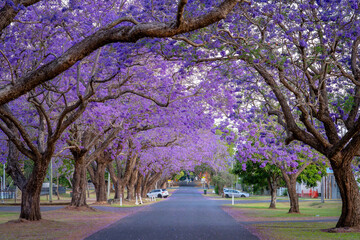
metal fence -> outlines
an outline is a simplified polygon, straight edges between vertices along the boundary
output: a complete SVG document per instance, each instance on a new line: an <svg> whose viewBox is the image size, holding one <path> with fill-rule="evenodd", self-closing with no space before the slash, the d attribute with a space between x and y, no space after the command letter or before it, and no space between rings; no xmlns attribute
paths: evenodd
<svg viewBox="0 0 360 240"><path fill-rule="evenodd" d="M15 199L16 195L16 193L15 189L11 189L9 190L0 190L0 199Z"/></svg>

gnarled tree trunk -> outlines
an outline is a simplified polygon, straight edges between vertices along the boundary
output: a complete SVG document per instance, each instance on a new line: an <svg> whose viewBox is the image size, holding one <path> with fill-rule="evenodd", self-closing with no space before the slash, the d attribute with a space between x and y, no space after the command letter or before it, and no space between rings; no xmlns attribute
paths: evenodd
<svg viewBox="0 0 360 240"><path fill-rule="evenodd" d="M300 166L297 170L299 170L295 173L291 174L287 174L287 167L285 162L282 162L283 166L279 165L277 166L280 168L282 176L285 182L287 188L290 201L290 208L288 213L300 213L298 196L296 190L296 182L297 178L302 171L311 163L309 162L305 163Z"/></svg>
<svg viewBox="0 0 360 240"><path fill-rule="evenodd" d="M300 213L298 196L296 192L296 182L297 174L293 174L287 175L285 172L284 177L284 178L288 191L288 193L290 201L290 208L288 212L289 213Z"/></svg>
<svg viewBox="0 0 360 240"><path fill-rule="evenodd" d="M90 166L88 166L87 170L88 170L91 180L93 183L95 188L96 196L96 202L105 202L107 201L106 190L105 174L106 166L106 162L100 161L97 160L96 163L92 162Z"/></svg>
<svg viewBox="0 0 360 240"><path fill-rule="evenodd" d="M289 186L287 183L288 188L288 192L290 200L290 206L289 213L300 213L299 205L299 201L298 196L296 190L296 178L292 176L291 178L290 176L290 182Z"/></svg>
<svg viewBox="0 0 360 240"><path fill-rule="evenodd" d="M91 162L91 164L88 168L89 173L91 178L91 181L94 183L96 195L96 202L100 202L102 203L107 201L107 196L106 192L107 188L106 186L105 175L106 167L113 161L109 152L105 151L103 153L99 155L95 162Z"/></svg>
<svg viewBox="0 0 360 240"><path fill-rule="evenodd" d="M344 227L356 227L360 225L360 198L359 189L353 173L351 165L351 161L331 161L331 164L337 184L339 188L342 200L342 212L336 226L337 228Z"/></svg>
<svg viewBox="0 0 360 240"><path fill-rule="evenodd" d="M40 195L43 181L46 175L48 163L49 163L50 159L48 161L43 159L43 160L34 163L34 167L32 173L25 186L22 190L22 196L21 209L20 218L32 221L41 219L40 204Z"/></svg>
<svg viewBox="0 0 360 240"><path fill-rule="evenodd" d="M43 181L46 175L48 165L51 157L46 158L45 155L43 159L39 159L36 161L34 161L34 165L32 173L29 179L26 179L21 169L19 162L19 151L13 142L9 141L9 147L7 163L6 172L10 175L13 180L15 184L22 192L22 196L20 218L32 221L39 220L41 219L40 204L40 195ZM8 126L15 134L17 131L14 125L9 123Z"/></svg>
<svg viewBox="0 0 360 240"><path fill-rule="evenodd" d="M75 166L72 183L73 188L71 201L70 206L75 207L77 207L88 206L86 202L86 188L87 184L86 175L86 165L84 161L84 155L75 158Z"/></svg>
<svg viewBox="0 0 360 240"><path fill-rule="evenodd" d="M123 176L121 173L115 173L114 168L111 164L108 164L108 168L110 175L111 181L113 182L114 186L115 194L114 199L120 199L120 195L123 199L124 197L124 185L125 187Z"/></svg>
<svg viewBox="0 0 360 240"><path fill-rule="evenodd" d="M281 168L281 172L287 188L290 201L290 208L288 212L289 213L300 213L298 196L296 192L296 180L299 174L305 169L305 165L301 167L301 168L297 173L293 174L287 174L285 168Z"/></svg>

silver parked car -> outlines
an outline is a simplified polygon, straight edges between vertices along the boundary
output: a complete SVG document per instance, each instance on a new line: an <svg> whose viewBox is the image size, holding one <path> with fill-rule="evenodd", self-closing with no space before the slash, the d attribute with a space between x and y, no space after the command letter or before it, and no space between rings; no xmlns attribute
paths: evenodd
<svg viewBox="0 0 360 240"><path fill-rule="evenodd" d="M150 198L151 197L166 198L170 195L169 194L167 190L165 189L155 189L153 190L148 193L147 192L147 196Z"/></svg>
<svg viewBox="0 0 360 240"><path fill-rule="evenodd" d="M233 196L236 198L241 197L249 197L249 193L242 192L238 190L228 189L224 189L223 195L225 198L229 198Z"/></svg>

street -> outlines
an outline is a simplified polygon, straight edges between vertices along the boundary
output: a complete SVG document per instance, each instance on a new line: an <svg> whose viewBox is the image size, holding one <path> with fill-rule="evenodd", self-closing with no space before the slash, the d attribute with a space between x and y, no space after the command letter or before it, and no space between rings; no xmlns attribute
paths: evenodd
<svg viewBox="0 0 360 240"><path fill-rule="evenodd" d="M219 207L225 202L210 200L203 197L196 187L181 187L168 199L150 206L113 224L107 228L100 231L85 239L91 240L118 239L135 239L148 240L161 239L219 239L223 240L232 239L258 239Z"/></svg>

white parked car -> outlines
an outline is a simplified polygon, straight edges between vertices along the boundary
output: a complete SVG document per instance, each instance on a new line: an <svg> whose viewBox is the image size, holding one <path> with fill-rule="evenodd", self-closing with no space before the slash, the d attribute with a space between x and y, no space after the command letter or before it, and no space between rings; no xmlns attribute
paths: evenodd
<svg viewBox="0 0 360 240"><path fill-rule="evenodd" d="M165 189L155 189L153 190L148 193L147 192L147 196L150 198L151 197L166 198L170 195L169 194L167 190Z"/></svg>
<svg viewBox="0 0 360 240"><path fill-rule="evenodd" d="M238 190L228 189L224 189L223 195L225 198L229 198L233 196L237 198L240 197L249 197L249 193L242 192Z"/></svg>

